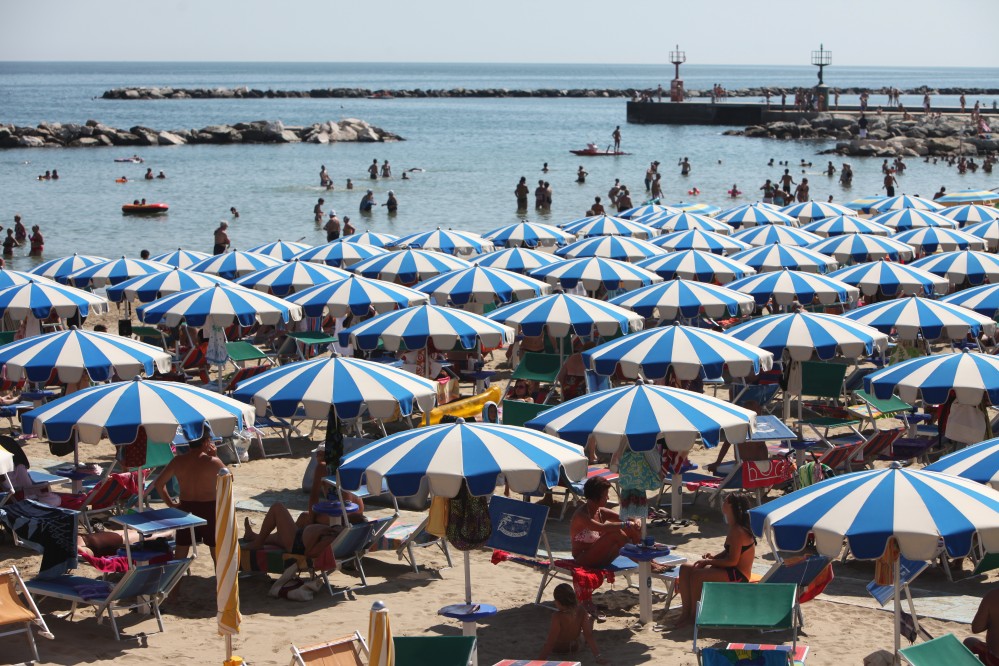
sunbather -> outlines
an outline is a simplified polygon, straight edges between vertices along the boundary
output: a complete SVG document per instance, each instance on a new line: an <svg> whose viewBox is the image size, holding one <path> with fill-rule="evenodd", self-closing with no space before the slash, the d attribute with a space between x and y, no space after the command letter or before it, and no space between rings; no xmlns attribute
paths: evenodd
<svg viewBox="0 0 999 666"><path fill-rule="evenodd" d="M251 521L247 518L244 523L245 529L244 540L249 542L248 547L252 549L258 549L268 544L277 545L293 555L303 555L310 558L319 557L332 543L343 527L313 524L298 528L289 510L282 503L276 503L270 507L261 525L259 532L254 531Z"/></svg>
<svg viewBox="0 0 999 666"><path fill-rule="evenodd" d="M982 662L988 666L999 664L999 589L993 589L984 596L971 625L971 630L975 633L986 632L986 641L972 636L965 639L964 643Z"/></svg>
<svg viewBox="0 0 999 666"><path fill-rule="evenodd" d="M308 510L299 515L295 522L297 528L303 528L309 525L316 524L323 525L340 524L341 516L337 514L322 513L314 511L315 505L324 498L323 487L323 480L328 474L328 467L325 460L325 447L321 447L319 450L310 492ZM341 490L344 501L357 504L358 510L348 515L349 522L354 523L368 522L364 514L364 504L361 498L347 491Z"/></svg>
<svg viewBox="0 0 999 666"><path fill-rule="evenodd" d="M716 554L705 554L703 558L691 564L681 564L677 586L682 602L682 612L673 624L674 628L679 628L693 621L696 607L701 595L703 582L735 582L744 583L749 581L755 554L756 540L751 530L748 511L750 507L747 497L742 495L729 495L723 503L722 511L729 529L723 550Z"/></svg>
<svg viewBox="0 0 999 666"><path fill-rule="evenodd" d="M549 633L538 660L544 661L552 654L575 654L581 649L580 636L592 652L598 664L610 663L602 657L593 636L593 622L591 617L579 604L572 586L563 582L555 587L553 595L557 610L552 619Z"/></svg>
<svg viewBox="0 0 999 666"><path fill-rule="evenodd" d="M590 477L583 486L583 494L586 501L573 515L570 526L570 531L573 557L577 565L594 568L603 568L609 566L619 554L620 548L629 542L638 543L641 533L639 520L623 521L618 513L606 508L611 485L609 481L602 477Z"/></svg>

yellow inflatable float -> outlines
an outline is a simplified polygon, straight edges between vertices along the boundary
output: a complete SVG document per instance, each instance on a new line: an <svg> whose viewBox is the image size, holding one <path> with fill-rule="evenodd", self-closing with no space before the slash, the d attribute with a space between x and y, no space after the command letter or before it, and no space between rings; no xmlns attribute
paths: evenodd
<svg viewBox="0 0 999 666"><path fill-rule="evenodd" d="M486 403L491 402L499 404L502 394L500 387L495 385L484 392L474 396L457 400L435 408L429 414L429 425L435 425L440 423L442 417L446 415L463 418L479 417ZM426 421L421 421L421 425L426 424Z"/></svg>

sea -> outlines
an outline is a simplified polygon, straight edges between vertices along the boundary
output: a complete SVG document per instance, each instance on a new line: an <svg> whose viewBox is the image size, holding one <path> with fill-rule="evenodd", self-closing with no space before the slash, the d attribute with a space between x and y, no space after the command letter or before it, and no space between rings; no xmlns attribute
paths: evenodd
<svg viewBox="0 0 999 666"><path fill-rule="evenodd" d="M118 63L0 62L0 122L34 126L41 122L82 123L91 119L122 129L138 125L168 130L259 120L279 120L288 126L358 118L402 136L406 141L387 143L191 146L139 148L13 149L0 151L0 225L9 226L18 212L27 226L39 224L46 240L44 259L75 253L113 257L180 248L211 251L213 229L227 219L234 248L244 249L276 239L322 244L326 238L311 214L319 197L359 229L401 234L440 227L482 232L519 221L513 191L521 175L534 187L540 178L551 182L554 203L549 213L528 212L527 219L560 225L582 217L596 196L605 196L616 178L631 188L634 203L645 201L644 174L650 162L661 161L666 202L699 201L726 207L757 201L761 184L782 171L775 163L788 160L794 179L809 178L813 199L843 202L881 192L881 160L819 155L834 144L828 141L781 141L722 135L728 127L627 125L624 99L509 98L160 100L116 101L99 98L106 89L131 86L218 87L293 90L333 87L384 89L506 88L510 89L668 87L672 65L549 65L370 63ZM992 87L999 78L999 68L832 67L825 70L825 82L832 87ZM688 89L815 85L815 67L690 65L680 71ZM911 158L898 192L930 196L939 189L996 188L997 176L982 173L959 175L954 167ZM619 124L627 157L580 158L569 153L591 142L606 147ZM123 217L120 205L142 198L171 206L167 216ZM400 203L393 217L381 205L370 215L357 212L361 197L369 187L381 203L392 189ZM847 161L856 172L851 190L823 172L829 160L839 169ZM375 159L392 163L392 179L367 180L366 167ZM38 262L21 250L7 266L24 270ZM319 187L319 171L325 164L337 188L330 192ZM694 166L689 177L680 177L677 162L686 156ZM146 168L166 172L165 180L141 180ZM146 161L142 164L115 163L135 151ZM936 95L934 106L956 106L958 100ZM59 181L38 181L37 176L55 168ZM907 107L919 108L921 96L902 98ZM585 184L575 182L579 165L588 173ZM987 108L999 101L986 95L979 100ZM239 219L230 217L230 206L239 209ZM874 94L871 106L887 102ZM415 168L407 181L400 174Z"/></svg>

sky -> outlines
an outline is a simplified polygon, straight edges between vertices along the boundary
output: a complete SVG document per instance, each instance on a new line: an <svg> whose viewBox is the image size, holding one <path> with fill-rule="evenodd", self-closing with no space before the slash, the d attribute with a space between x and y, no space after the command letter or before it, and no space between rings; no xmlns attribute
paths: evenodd
<svg viewBox="0 0 999 666"><path fill-rule="evenodd" d="M0 61L193 61L567 63L662 64L676 43L687 53L688 63L715 64L807 65L820 43L833 52L833 64L856 66L999 66L999 42L974 26L999 26L998 0L833 0L829 1L781 0L754 3L743 0L498 0L384 0L350 3L327 0L135 0L128 2L101 0L50 0L42 7L23 0L2 0L4 29L0 47Z"/></svg>

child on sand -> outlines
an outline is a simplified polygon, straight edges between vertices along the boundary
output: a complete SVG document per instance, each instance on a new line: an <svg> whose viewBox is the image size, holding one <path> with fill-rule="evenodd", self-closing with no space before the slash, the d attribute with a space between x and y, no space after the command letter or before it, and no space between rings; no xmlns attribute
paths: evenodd
<svg viewBox="0 0 999 666"><path fill-rule="evenodd" d="M572 654L581 650L580 635L593 654L598 664L606 664L610 662L602 658L592 632L592 618L578 603L575 592L570 584L562 583L555 587L553 595L557 610L552 619L549 633L538 659L545 661L550 654Z"/></svg>

